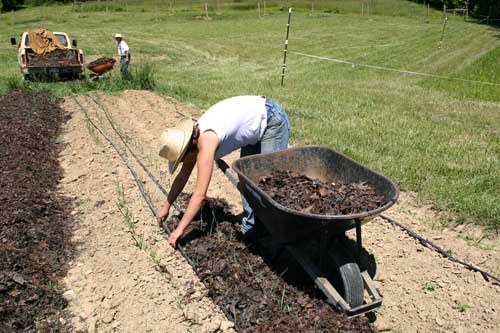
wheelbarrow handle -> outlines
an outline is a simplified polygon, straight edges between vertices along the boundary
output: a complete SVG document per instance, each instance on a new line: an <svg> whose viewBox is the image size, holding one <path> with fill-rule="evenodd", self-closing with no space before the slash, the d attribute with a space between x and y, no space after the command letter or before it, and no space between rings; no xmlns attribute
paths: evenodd
<svg viewBox="0 0 500 333"><path fill-rule="evenodd" d="M220 159L216 160L217 165L219 168L236 188L238 188L239 182L239 181L238 177L236 173L224 160Z"/></svg>

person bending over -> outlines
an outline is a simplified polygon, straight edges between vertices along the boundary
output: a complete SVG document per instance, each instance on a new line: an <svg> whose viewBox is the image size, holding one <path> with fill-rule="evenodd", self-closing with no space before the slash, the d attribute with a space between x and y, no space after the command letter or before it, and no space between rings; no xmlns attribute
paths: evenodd
<svg viewBox="0 0 500 333"><path fill-rule="evenodd" d="M184 188L196 164L197 166L197 176L195 188L184 214L176 229L169 235L168 242L174 247L188 225L194 218L200 209L207 192L212 176L214 161L236 150L241 148L240 157L281 150L288 148L288 142L290 126L288 117L283 107L278 103L270 98L263 96L236 96L221 101L211 107L195 122L187 118L182 120L174 127L165 129L161 138L162 147L158 155L169 160L169 170L172 175L178 166L182 162L181 170L174 179L166 201L162 207L157 210L156 219L161 224L168 216L172 205ZM241 232L247 237L254 232L255 220L254 214L246 200L242 195L243 213Z"/></svg>

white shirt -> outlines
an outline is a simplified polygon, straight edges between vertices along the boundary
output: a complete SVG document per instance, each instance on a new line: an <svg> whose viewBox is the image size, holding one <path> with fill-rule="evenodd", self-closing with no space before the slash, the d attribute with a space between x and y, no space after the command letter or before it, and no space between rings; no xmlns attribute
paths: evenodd
<svg viewBox="0 0 500 333"><path fill-rule="evenodd" d="M128 45L125 41L121 40L117 45L118 55L121 56L125 56L127 51L129 51L129 49Z"/></svg>
<svg viewBox="0 0 500 333"><path fill-rule="evenodd" d="M265 98L261 96L238 96L223 100L209 108L201 117L198 121L198 126L201 134L211 129L217 135L219 142L218 147L215 153L215 159L218 159L244 146L255 144L261 140L267 125L267 113L265 103Z"/></svg>

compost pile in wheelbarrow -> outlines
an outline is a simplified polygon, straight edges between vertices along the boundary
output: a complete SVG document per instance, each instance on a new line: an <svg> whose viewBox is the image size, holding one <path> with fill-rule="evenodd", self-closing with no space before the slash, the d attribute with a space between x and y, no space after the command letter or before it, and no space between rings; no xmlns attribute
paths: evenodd
<svg viewBox="0 0 500 333"><path fill-rule="evenodd" d="M63 313L67 305L57 281L66 275L68 262L71 258L71 248L69 240L71 236L72 219L71 214L72 206L70 201L58 192L58 185L63 175L63 171L58 162L58 156L63 146L58 140L67 117L60 106L60 101L53 98L49 94L18 89L0 97L0 274L0 332L53 332L70 331L68 317ZM66 317L66 322L60 319Z"/></svg>
<svg viewBox="0 0 500 333"><path fill-rule="evenodd" d="M216 304L221 307L229 318L234 321L237 332L372 332L371 328L366 318L362 317L348 319L339 314L317 294L312 284L305 274L300 283L290 283L298 269L293 269L290 262L270 265L266 256L260 246L244 243L239 236L239 225L235 223L236 217L228 213L228 206L225 201L218 199L207 199L198 217L190 224L180 244L184 246L186 253L195 263L197 275L208 285L210 295ZM188 196L180 196L179 203L185 208ZM179 220L179 216L172 218L170 227L175 228ZM189 291L185 297L189 298Z"/></svg>
<svg viewBox="0 0 500 333"><path fill-rule="evenodd" d="M101 57L91 62L86 66L89 68L91 68L102 64L106 64L109 63L113 64L117 61L115 59L107 57Z"/></svg>
<svg viewBox="0 0 500 333"><path fill-rule="evenodd" d="M59 50L55 50L49 53L42 55L29 55L28 65L35 67L58 67L71 65L78 64L77 53L75 50L69 50L61 49Z"/></svg>
<svg viewBox="0 0 500 333"><path fill-rule="evenodd" d="M275 201L287 208L306 213L325 215L346 215L359 213L372 210L381 207L386 201L383 195L377 195L375 190L371 185L364 182L351 183L331 182L323 182L317 179L312 179L306 176L289 171L272 170L269 175L260 178L259 183L259 187L269 195Z"/></svg>

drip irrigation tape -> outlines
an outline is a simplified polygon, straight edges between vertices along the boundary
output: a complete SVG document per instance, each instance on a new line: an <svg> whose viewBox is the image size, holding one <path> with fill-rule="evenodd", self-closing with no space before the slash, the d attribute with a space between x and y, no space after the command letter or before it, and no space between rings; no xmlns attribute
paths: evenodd
<svg viewBox="0 0 500 333"><path fill-rule="evenodd" d="M406 226L392 218L382 213L380 217L385 220L407 232L410 236L416 239L423 245L430 248L439 253L450 261L455 262L474 272L479 272L488 283L492 279L494 283L500 285L500 278L496 277L489 273L473 265L469 264L454 257L432 242L424 238ZM132 174L140 192L147 204L153 216L156 216L156 211L153 206L150 199L145 190L140 178L130 164L124 154L114 143L109 137L105 135L101 129L88 117L87 118L91 124L110 144L115 150ZM104 107L91 97L91 98L105 113L108 121L114 130L123 142L131 154L161 191L165 194L166 192L164 188L132 151L112 122ZM179 251L196 272L196 266L192 260L187 255L183 247L178 246ZM220 307L229 320L231 316L224 307ZM170 234L170 230L166 224L162 225L167 233ZM86 112L81 104L75 99L75 101L84 113ZM204 281L202 281L206 288L209 289L209 288ZM181 214L183 212L177 207L175 207Z"/></svg>
<svg viewBox="0 0 500 333"><path fill-rule="evenodd" d="M486 281L490 282L489 278L495 281L492 282L500 285L500 278L496 277L489 273L484 271L477 267L460 260L452 256L447 252L437 245L419 235L411 229L392 218L384 214L378 215L383 219L400 228L410 235L412 237L416 239L423 245L432 249L448 259L449 260L457 263L472 271L480 273Z"/></svg>
<svg viewBox="0 0 500 333"><path fill-rule="evenodd" d="M373 69L382 70L404 74L436 78L469 83L479 84L500 87L500 84L496 83L480 81L464 79L444 76L432 74L397 69L386 67L366 64L356 63L348 61L320 56L313 55L297 52L291 51L287 51L290 53L306 57L338 63L350 65L353 67L363 67Z"/></svg>
<svg viewBox="0 0 500 333"><path fill-rule="evenodd" d="M99 106L104 113L108 121L115 132L119 137L127 149L142 168L146 172L148 176L156 185L165 196L168 197L168 192L141 161L136 155L130 147L119 131L115 126L107 111L104 106L91 96L87 95L95 104ZM173 206L181 215L183 213L182 209L174 201Z"/></svg>
<svg viewBox="0 0 500 333"><path fill-rule="evenodd" d="M134 178L134 179L143 198L147 204L154 218L156 216L156 212L146 191L139 176L138 175L130 164L124 153L87 115L87 119L90 123L105 139L114 149L120 157ZM178 245L177 244L177 248L184 258L196 273L196 265L192 259L188 256L185 250L182 246ZM225 307L219 306L229 321L232 317ZM86 112L82 105L74 98L75 103L79 106L83 113L86 114ZM166 223L164 223L163 228L169 236L171 232ZM203 279L200 279L208 291L210 288ZM137 160L139 162L135 154L134 155L128 146L129 150L132 154ZM161 187L160 183L156 181L157 186ZM181 213L183 211L177 208L175 208ZM109 120L111 125L112 123L108 117L108 122ZM112 125L113 129L115 127Z"/></svg>
<svg viewBox="0 0 500 333"><path fill-rule="evenodd" d="M104 138L114 149L120 157L134 178L139 190L150 210L153 216L156 216L156 210L152 204L151 200L148 195L139 176L130 164L124 153L88 116L87 118L90 123ZM184 250L182 247L178 246L179 249L182 254L194 268L194 264L190 258L186 255ZM82 105L75 99L74 99L76 103L85 114L86 112ZM170 235L171 231L165 223L164 228L166 232Z"/></svg>

